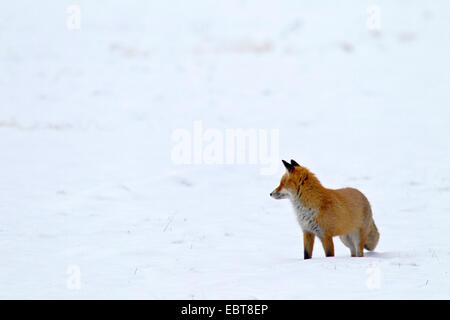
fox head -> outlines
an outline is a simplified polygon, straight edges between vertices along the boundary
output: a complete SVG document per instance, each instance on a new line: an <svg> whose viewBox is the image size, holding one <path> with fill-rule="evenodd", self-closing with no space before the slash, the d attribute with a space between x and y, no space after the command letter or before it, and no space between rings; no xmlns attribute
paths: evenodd
<svg viewBox="0 0 450 320"><path fill-rule="evenodd" d="M277 188L269 195L275 199L284 199L299 196L300 191L301 187L305 182L308 178L308 170L300 166L297 162L293 160L289 163L283 160L282 161L287 170L285 174L282 176L280 184Z"/></svg>

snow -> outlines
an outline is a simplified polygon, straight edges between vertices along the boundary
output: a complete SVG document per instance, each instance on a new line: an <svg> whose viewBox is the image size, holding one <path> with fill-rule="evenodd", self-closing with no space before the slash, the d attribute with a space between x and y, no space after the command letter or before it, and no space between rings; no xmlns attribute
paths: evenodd
<svg viewBox="0 0 450 320"><path fill-rule="evenodd" d="M0 298L51 299L134 299L450 299L450 249L448 236L450 219L450 90L450 6L447 1L285 1L237 0L221 1L77 1L81 12L81 30L68 30L66 23L70 1L1 1L0 6L0 178ZM294 159L312 170L327 188L351 186L360 189L369 198L381 236L377 249L363 258L350 258L349 250L335 237L336 258L325 258L320 242L316 241L312 260L304 261L301 233L290 202L271 199L268 194L277 186L283 169L281 159ZM260 165L176 165L171 157L174 130L192 130L195 120L222 133L229 129L279 129L279 173L262 176ZM375 4L381 11L380 32L370 31L366 25L368 7Z"/></svg>

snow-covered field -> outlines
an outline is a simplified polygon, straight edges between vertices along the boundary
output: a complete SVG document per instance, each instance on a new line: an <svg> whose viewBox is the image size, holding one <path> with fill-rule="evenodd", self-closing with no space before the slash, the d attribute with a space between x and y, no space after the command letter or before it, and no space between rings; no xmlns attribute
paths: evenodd
<svg viewBox="0 0 450 320"><path fill-rule="evenodd" d="M0 298L12 298L275 299L337 299L450 298L450 5L448 1L263 1L259 0L197 1L19 1L0 1ZM320 242L316 242L313 259L304 262L301 232L289 202L272 200L268 195L278 184L283 168L280 160L292 158L311 169L328 188L359 187L370 200L381 237L377 250L363 258L351 258L348 249L336 238L336 258L325 258ZM192 133L195 121L219 132L235 129L279 130L279 154L275 154L279 173L262 176L260 164L178 165L173 161L173 133L183 128ZM72 19L80 8L80 30ZM367 22L378 9L381 19Z"/></svg>

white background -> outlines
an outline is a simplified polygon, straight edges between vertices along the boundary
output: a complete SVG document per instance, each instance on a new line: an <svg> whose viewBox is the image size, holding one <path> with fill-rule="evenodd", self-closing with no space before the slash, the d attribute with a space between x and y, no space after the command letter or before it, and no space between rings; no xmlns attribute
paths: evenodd
<svg viewBox="0 0 450 320"><path fill-rule="evenodd" d="M0 298L167 298L200 299L225 298L241 299L386 298L449 298L450 147L449 75L450 65L450 7L447 1L206 1L0 1ZM303 261L302 235L289 201L274 201L268 194L278 185L281 173L271 176L262 176L258 165L173 165L171 133L178 128L192 130L194 120L201 120L205 128L280 129L280 160L293 158L313 171L327 188L357 187L370 199L381 236L377 250L363 258L350 258L349 250L335 238L336 258L326 258L318 241L311 261ZM66 8L73 3L81 7L81 30L68 30ZM368 6L377 5L381 11L381 29L377 34L366 27ZM73 265L80 269L80 289L73 289L67 269Z"/></svg>

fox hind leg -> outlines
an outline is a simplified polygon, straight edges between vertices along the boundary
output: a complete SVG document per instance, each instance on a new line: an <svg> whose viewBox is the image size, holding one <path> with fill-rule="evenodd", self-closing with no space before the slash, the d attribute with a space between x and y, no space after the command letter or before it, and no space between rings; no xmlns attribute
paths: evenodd
<svg viewBox="0 0 450 320"><path fill-rule="evenodd" d="M352 234L346 234L348 235L344 235L340 236L341 241L343 242L345 246L346 246L350 249L352 258L353 257L356 257L356 249L353 242L351 235Z"/></svg>
<svg viewBox="0 0 450 320"><path fill-rule="evenodd" d="M361 229L359 231L359 240L357 244L355 242L355 246L357 246L357 256L359 257L363 257L364 255L364 249L365 243L367 239L368 234L365 230Z"/></svg>
<svg viewBox="0 0 450 320"><path fill-rule="evenodd" d="M363 255L363 249L366 237L361 237L361 229L358 229L354 231L345 235L341 236L340 237L343 243L350 249L352 258L353 257L362 257Z"/></svg>
<svg viewBox="0 0 450 320"><path fill-rule="evenodd" d="M364 255L364 245L367 238L367 233L365 233L363 229L358 229L344 236L346 240L350 243L352 243L352 248L350 248L352 252L352 257L363 257Z"/></svg>

